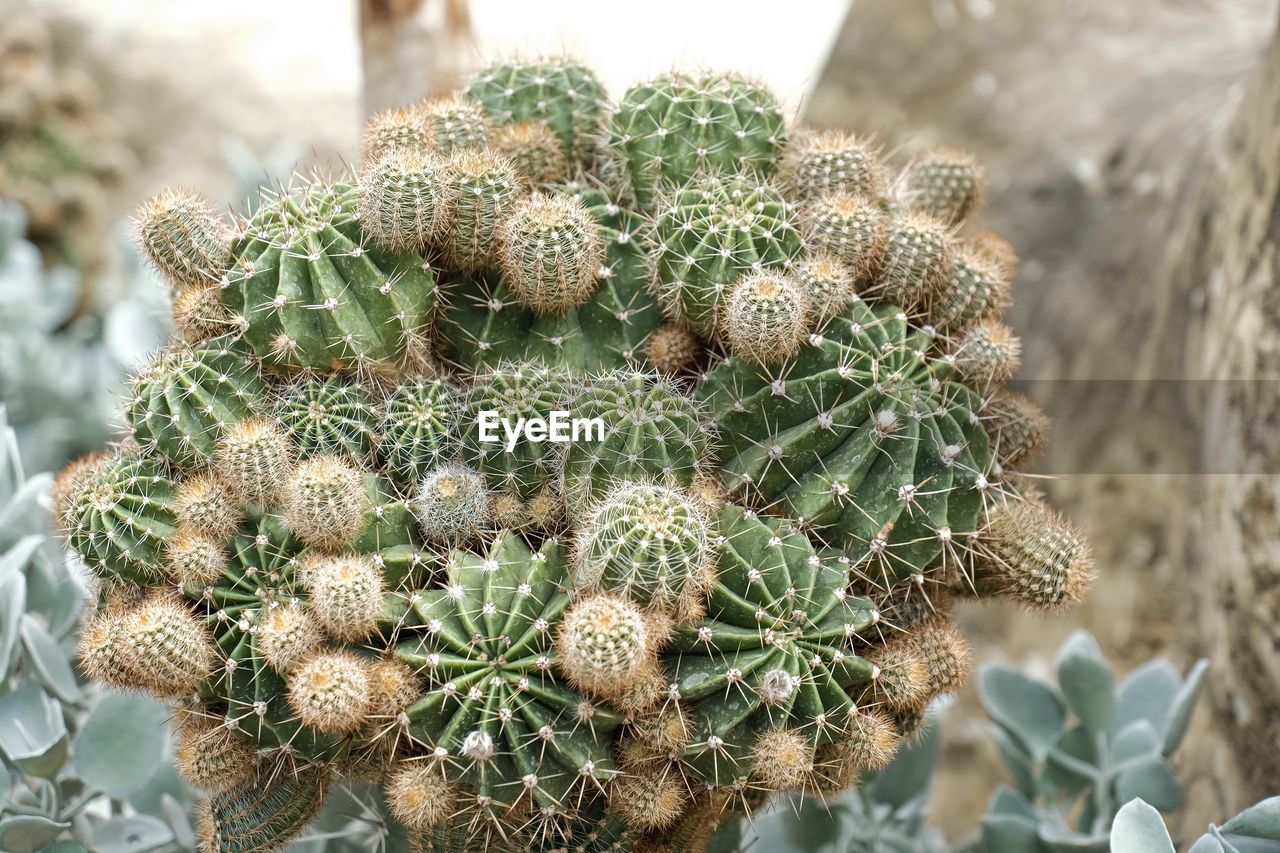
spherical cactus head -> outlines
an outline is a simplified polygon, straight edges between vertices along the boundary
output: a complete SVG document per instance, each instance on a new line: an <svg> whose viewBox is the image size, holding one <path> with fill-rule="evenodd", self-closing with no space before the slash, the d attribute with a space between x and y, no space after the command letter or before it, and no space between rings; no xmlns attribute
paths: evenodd
<svg viewBox="0 0 1280 853"><path fill-rule="evenodd" d="M373 692L370 714L386 719L395 719L409 706L421 697L421 684L414 670L410 667L392 658L380 658L369 665L369 675Z"/></svg>
<svg viewBox="0 0 1280 853"><path fill-rule="evenodd" d="M468 149L455 152L447 163L447 173L454 202L452 221L443 241L443 248L449 265L463 271L477 271L491 266L495 258L495 245L500 224L507 218L518 201L520 192L519 181L515 165L506 157L487 149Z"/></svg>
<svg viewBox="0 0 1280 853"><path fill-rule="evenodd" d="M200 850L222 853L243 853L284 850L312 822L323 805L332 779L332 768L326 765L304 765L277 760L260 762L248 778L197 803L195 807L195 826Z"/></svg>
<svg viewBox="0 0 1280 853"><path fill-rule="evenodd" d="M912 213L891 222L874 290L876 296L908 309L919 309L932 301L946 278L950 267L953 239L948 225L937 219L920 213Z"/></svg>
<svg viewBox="0 0 1280 853"><path fill-rule="evenodd" d="M395 251L419 251L442 240L452 226L456 196L447 175L445 163L434 154L412 149L405 149L386 154L363 170L359 179L359 216L363 229L377 246Z"/></svg>
<svg viewBox="0 0 1280 853"><path fill-rule="evenodd" d="M985 186L985 172L981 165L971 156L962 152L940 149L926 153L917 159L909 168L906 175L906 197L911 206L929 213L949 225L958 225L965 221L980 205Z"/></svg>
<svg viewBox="0 0 1280 853"><path fill-rule="evenodd" d="M796 275L808 300L815 325L819 327L832 317L841 313L856 296L854 275L849 268L834 255L822 251L811 255L797 267Z"/></svg>
<svg viewBox="0 0 1280 853"><path fill-rule="evenodd" d="M146 256L176 289L191 285L216 284L227 270L231 253L230 230L208 199L192 191L183 189L169 189L147 200L140 208L134 218L134 226L138 242Z"/></svg>
<svg viewBox="0 0 1280 853"><path fill-rule="evenodd" d="M418 108L423 117L430 146L435 150L446 155L465 148L480 148L486 145L489 132L489 125L482 106L469 99L456 94L437 98L423 103Z"/></svg>
<svg viewBox="0 0 1280 853"><path fill-rule="evenodd" d="M408 828L418 831L426 830L438 825L454 814L457 797L456 786L450 782L440 764L433 761L404 761L397 765L385 782L386 803L391 814Z"/></svg>
<svg viewBox="0 0 1280 853"><path fill-rule="evenodd" d="M536 194L515 207L500 231L500 263L503 274L520 302L541 314L558 314L587 300L596 289L598 277L605 261L604 246L598 226L583 203L568 196Z"/></svg>
<svg viewBox="0 0 1280 853"><path fill-rule="evenodd" d="M124 660L138 678L137 686L159 697L182 697L193 693L213 670L216 655L212 639L202 621L193 614L180 598L165 591L156 591L124 615L121 624Z"/></svg>
<svg viewBox="0 0 1280 853"><path fill-rule="evenodd" d="M1018 266L1018 256L1011 243L994 232L986 229L979 229L972 237L969 242L969 247L978 259L985 263L994 264L1002 270L1006 278L1011 281L1015 277Z"/></svg>
<svg viewBox="0 0 1280 853"><path fill-rule="evenodd" d="M426 121L422 113L414 108L399 107L390 109L376 114L365 127L363 145L363 160L366 165L373 164L386 155L405 151L422 152L429 150L430 144Z"/></svg>
<svg viewBox="0 0 1280 853"><path fill-rule="evenodd" d="M538 121L522 121L500 127L493 132L490 141L491 147L509 160L514 166L524 187L528 189L538 189L567 180L570 175L569 164L564 155L559 139L546 123Z"/></svg>
<svg viewBox="0 0 1280 853"><path fill-rule="evenodd" d="M110 458L109 454L100 451L85 454L71 461L60 471L53 484L50 495L52 507L53 523L58 530L66 536L74 526L75 520L72 509L86 481L103 461Z"/></svg>
<svg viewBox="0 0 1280 853"><path fill-rule="evenodd" d="M519 530L529 527L531 522L527 504L519 495L511 491L503 491L493 494L491 502L491 507L494 524L499 528L511 530Z"/></svg>
<svg viewBox="0 0 1280 853"><path fill-rule="evenodd" d="M916 650L904 644L890 643L870 650L863 656L873 663L876 669L867 691L868 698L873 702L884 705L890 710L923 707L928 702L930 681L924 661Z"/></svg>
<svg viewBox="0 0 1280 853"><path fill-rule="evenodd" d="M220 438L215 456L214 470L220 480L240 504L262 506L274 502L292 467L293 447L287 434L271 421L266 419L249 419L229 427Z"/></svg>
<svg viewBox="0 0 1280 853"><path fill-rule="evenodd" d="M580 689L606 698L621 695L646 675L654 660L656 645L650 623L636 604L620 596L601 594L584 598L572 606L561 625L556 644L561 669L570 683Z"/></svg>
<svg viewBox="0 0 1280 853"><path fill-rule="evenodd" d="M765 88L740 76L728 74L691 75L674 72L633 87L626 92L614 114L610 152L623 166L627 182L643 208L652 206L665 188L683 183L697 174L749 172L766 177L775 165L786 139L785 121L775 97Z"/></svg>
<svg viewBox="0 0 1280 853"><path fill-rule="evenodd" d="M906 644L915 651L924 664L929 683L928 692L932 696L956 691L966 682L973 668L973 653L970 645L953 620L940 618L919 626L894 641Z"/></svg>
<svg viewBox="0 0 1280 853"><path fill-rule="evenodd" d="M1077 602L1082 598L1092 581L1093 560L1088 543L1071 525L1040 501L1010 498L990 513L987 527L979 533L981 556L976 568L979 592L988 591L1009 597L1035 610L1052 611Z"/></svg>
<svg viewBox="0 0 1280 853"><path fill-rule="evenodd" d="M383 577L372 558L366 555L346 554L337 556L313 556L302 563L299 573L310 597L311 610L326 633L339 641L354 642L365 638L374 631L382 609L384 589Z"/></svg>
<svg viewBox="0 0 1280 853"><path fill-rule="evenodd" d="M802 200L815 198L834 191L874 199L881 197L887 189L887 171L878 149L868 140L840 131L821 131L802 134L787 147L781 167L781 179L795 198Z"/></svg>
<svg viewBox="0 0 1280 853"><path fill-rule="evenodd" d="M186 782L196 788L208 792L223 791L252 776L257 763L255 750L244 740L236 735L217 718L200 710L181 710L177 717L174 759L178 775Z"/></svg>
<svg viewBox="0 0 1280 853"><path fill-rule="evenodd" d="M564 500L554 488L545 488L527 501L527 507L530 524L538 529L546 531L556 531L565 523L567 510Z"/></svg>
<svg viewBox="0 0 1280 853"><path fill-rule="evenodd" d="M825 253L842 263L852 275L860 279L870 278L880 268L890 237L890 219L874 198L845 192L832 192L815 199L804 207L803 226L807 245L811 251Z"/></svg>
<svg viewBox="0 0 1280 853"><path fill-rule="evenodd" d="M198 343L234 331L236 323L227 307L222 303L217 285L192 284L183 287L174 294L171 310L175 328L188 343Z"/></svg>
<svg viewBox="0 0 1280 853"><path fill-rule="evenodd" d="M820 747L815 765L815 779L820 789L830 791L843 791L856 784L865 773L883 770L892 762L902 742L898 727L892 716L879 709L850 709L843 726L846 733L843 737Z"/></svg>
<svg viewBox="0 0 1280 853"><path fill-rule="evenodd" d="M62 507L59 520L69 543L95 574L108 579L118 578L143 583L159 580L165 541L174 534L177 524L172 508L173 484L150 461L128 454L95 456L74 465L64 481L57 501Z"/></svg>
<svg viewBox="0 0 1280 853"><path fill-rule="evenodd" d="M1009 303L1010 277L1002 263L986 255L972 243L958 249L953 256L953 261L928 309L928 318L937 328L950 332L961 330L974 323L999 317Z"/></svg>
<svg viewBox="0 0 1280 853"><path fill-rule="evenodd" d="M804 287L795 276L765 271L745 275L729 294L722 317L722 336L727 347L733 354L759 364L775 363L793 355L805 341L811 327L812 312Z"/></svg>
<svg viewBox="0 0 1280 853"><path fill-rule="evenodd" d="M220 578L227 563L226 556L222 546L198 533L186 533L180 531L166 543L166 571L170 578L183 587L204 588Z"/></svg>
<svg viewBox="0 0 1280 853"><path fill-rule="evenodd" d="M365 527L365 513L372 509L372 502L366 489L363 473L338 456L322 455L305 460L295 466L285 483L282 492L285 524L302 542L327 550L337 550L353 544Z"/></svg>
<svg viewBox="0 0 1280 853"><path fill-rule="evenodd" d="M765 789L771 791L793 790L803 786L813 777L814 765L815 743L809 736L792 728L776 727L762 732L754 741L751 748L751 778Z"/></svg>
<svg viewBox="0 0 1280 853"><path fill-rule="evenodd" d="M611 590L657 612L675 614L686 598L699 598L706 587L715 552L709 523L699 504L679 490L652 484L623 484L597 508L579 532L575 585L588 590Z"/></svg>
<svg viewBox="0 0 1280 853"><path fill-rule="evenodd" d="M234 496L221 479L208 472L189 477L176 484L173 506L179 528L185 533L197 535L211 542L223 545L230 541L231 536L243 518L243 513Z"/></svg>
<svg viewBox="0 0 1280 853"><path fill-rule="evenodd" d="M997 321L992 320L980 322L967 331L957 344L953 354L955 367L966 382L981 390L994 383L1003 383L1015 374L1021 362L1021 341L1010 328Z"/></svg>
<svg viewBox="0 0 1280 853"><path fill-rule="evenodd" d="M438 464L452 452L451 426L455 417L455 391L444 381L419 377L408 379L395 388L384 400L380 413L378 457L398 484L407 487L417 483L428 470Z"/></svg>
<svg viewBox="0 0 1280 853"><path fill-rule="evenodd" d="M371 702L371 685L366 662L353 654L337 651L323 651L314 654L296 667L287 677L288 702L301 723L328 734L350 734L362 727Z"/></svg>
<svg viewBox="0 0 1280 853"><path fill-rule="evenodd" d="M1001 388L991 398L981 414L986 431L991 438L993 454L1003 470L1014 470L1022 468L1031 463L1048 443L1051 423L1043 410L1022 394Z"/></svg>
<svg viewBox="0 0 1280 853"><path fill-rule="evenodd" d="M747 176L701 176L678 188L665 200L656 222L654 235L659 248L656 272L658 289L671 315L684 321L697 333L707 338L716 329L719 312L729 289L745 275L760 270L788 272L800 256L803 248L797 213L776 187Z"/></svg>
<svg viewBox="0 0 1280 853"><path fill-rule="evenodd" d="M670 322L662 325L649 336L645 343L644 354L648 363L661 372L670 374L679 373L691 368L702 352L702 346L698 339L688 327L680 323Z"/></svg>
<svg viewBox="0 0 1280 853"><path fill-rule="evenodd" d="M269 667L285 675L294 669L322 645L324 636L314 615L298 603L287 603L268 607L259 613L254 627L255 651Z"/></svg>
<svg viewBox="0 0 1280 853"><path fill-rule="evenodd" d="M284 388L276 403L275 410L278 420L303 452L309 454L331 454L359 461L370 459L376 439L377 414L373 400L364 386L346 377L335 375L322 380L314 377L305 377Z"/></svg>
<svg viewBox="0 0 1280 853"><path fill-rule="evenodd" d="M482 475L472 468L456 463L446 463L431 469L423 476L411 505L411 509L418 520L421 532L426 541L448 545L462 544L474 539L491 526L493 517L490 491Z"/></svg>
<svg viewBox="0 0 1280 853"><path fill-rule="evenodd" d="M628 826L643 832L657 832L672 826L685 811L689 798L684 781L676 770L665 768L656 772L629 774L620 777L613 785L610 797L611 810L620 816Z"/></svg>

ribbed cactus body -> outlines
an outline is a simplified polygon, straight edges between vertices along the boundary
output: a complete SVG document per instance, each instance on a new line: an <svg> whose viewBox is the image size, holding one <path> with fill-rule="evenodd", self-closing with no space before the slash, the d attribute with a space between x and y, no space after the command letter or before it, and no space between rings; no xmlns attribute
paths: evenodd
<svg viewBox="0 0 1280 853"><path fill-rule="evenodd" d="M462 802L497 817L521 799L550 814L567 809L615 774L610 748L613 732L622 724L622 716L570 689L557 673L553 644L558 624L568 606L568 566L564 547L552 539L532 554L516 534L500 533L484 555L458 551L451 554L443 588L425 589L413 596L396 656L416 669L428 685L421 699L407 710L411 736L439 751L443 773L470 793Z"/></svg>
<svg viewBox="0 0 1280 853"><path fill-rule="evenodd" d="M165 542L175 534L177 522L174 512L174 485L152 462L135 456L103 456L78 476L78 484L71 493L61 522L71 545L94 573L104 578L119 578L143 583L160 578Z"/></svg>
<svg viewBox="0 0 1280 853"><path fill-rule="evenodd" d="M697 174L744 172L768 175L775 165L786 137L785 120L772 93L741 76L720 74L690 75L675 73L632 87L624 95L614 115L610 143L612 155L621 161L629 185L643 209L655 208L665 190L684 183Z"/></svg>
<svg viewBox="0 0 1280 853"><path fill-rule="evenodd" d="M748 177L702 177L680 187L662 209L657 221L655 237L658 243L657 278L662 294L670 309L686 320L695 331L707 337L716 327L718 311L728 292L745 273L765 269L788 270L798 259L803 248L795 212L776 187Z"/></svg>
<svg viewBox="0 0 1280 853"><path fill-rule="evenodd" d="M447 168L452 210L444 247L451 265L464 270L480 270L495 260L495 245L500 225L518 202L518 175L511 161L488 150L465 150L455 154L450 160Z"/></svg>
<svg viewBox="0 0 1280 853"><path fill-rule="evenodd" d="M331 780L329 769L320 767L295 769L284 766L267 764L258 768L254 775L230 788L214 794L197 808L197 822L202 839L202 853L269 853L283 849L306 828L320 810Z"/></svg>
<svg viewBox="0 0 1280 853"><path fill-rule="evenodd" d="M563 461L563 493L571 513L580 517L611 492L615 484L652 482L671 487L689 487L709 462L713 442L701 409L671 381L652 373L621 371L589 381L571 403L575 418L599 418L603 425L603 439L592 435L566 445Z"/></svg>
<svg viewBox="0 0 1280 853"><path fill-rule="evenodd" d="M564 157L571 163L587 165L595 153L607 114L608 104L604 88L591 70L571 60L558 58L527 62L518 61L496 63L478 73L469 84L468 94L483 104L492 122L498 126L529 121L543 122L554 132L562 147Z"/></svg>
<svg viewBox="0 0 1280 853"><path fill-rule="evenodd" d="M284 390L275 406L278 419L304 453L334 454L362 461L370 459L377 436L377 414L374 402L365 388L356 382L343 376L332 376L325 379L307 378L296 382Z"/></svg>
<svg viewBox="0 0 1280 853"><path fill-rule="evenodd" d="M164 352L132 381L133 398L125 413L134 437L148 452L161 455L179 467L199 467L209 463L226 428L249 417L265 398L267 389L255 365L230 339L221 338L194 346L178 345Z"/></svg>
<svg viewBox="0 0 1280 853"><path fill-rule="evenodd" d="M722 480L731 494L753 506L803 521L823 541L849 555L858 571L885 585L923 571L938 561L952 540L975 532L982 500L981 490L991 469L987 437L976 416L981 402L973 392L945 378L941 363L927 358L931 338L913 327L892 307L874 309L856 301L845 315L833 319L819 336L784 364L767 370L733 357L713 368L699 388L699 395L712 411L721 440Z"/></svg>
<svg viewBox="0 0 1280 853"><path fill-rule="evenodd" d="M860 697L875 675L873 665L857 655L858 635L874 623L876 615L869 600L846 594L846 573L838 563L818 558L807 538L786 520L762 518L732 505L720 513L719 526L723 542L717 578L709 593L705 620L678 628L663 657L672 684L671 697L680 699L689 713L692 731L680 754L681 762L695 778L720 786L732 786L736 780L767 779L768 769L756 767L763 759L753 749L760 737L780 728L804 733L812 752L818 745L844 738Z"/></svg>
<svg viewBox="0 0 1280 853"><path fill-rule="evenodd" d="M414 485L428 469L436 465L451 452L453 441L451 435L457 412L455 391L445 381L416 378L403 382L388 395L379 408L379 442L378 455L395 481L405 487Z"/></svg>
<svg viewBox="0 0 1280 853"><path fill-rule="evenodd" d="M464 458L481 472L494 490L513 493L526 501L556 482L558 474L556 463L557 444L527 440L522 434L512 447L500 422L491 423L491 434L496 440L482 441L483 413L492 412L496 419L506 419L508 426L515 429L520 418L550 418L552 411L566 411L574 396L577 383L568 371L533 363L504 365L477 376L468 394L466 415L462 420L462 445Z"/></svg>
<svg viewBox="0 0 1280 853"><path fill-rule="evenodd" d="M269 369L286 372L306 367L327 372L338 368L382 373L425 354L425 332L435 304L434 276L424 260L416 254L389 251L367 243L356 219L357 193L351 185L312 185L299 198L292 195L266 200L235 247L235 261L223 290L223 300L242 320L243 338Z"/></svg>
<svg viewBox="0 0 1280 853"><path fill-rule="evenodd" d="M442 282L443 309L440 325L443 355L464 370L481 371L507 361L541 361L587 374L637 364L643 357L644 342L662 321L662 313L651 291L651 276L643 218L610 200L601 190L581 190L577 194L594 218L605 246L605 261L594 292L584 303L555 314L540 314L519 303L509 284L495 272L478 276L454 275Z"/></svg>

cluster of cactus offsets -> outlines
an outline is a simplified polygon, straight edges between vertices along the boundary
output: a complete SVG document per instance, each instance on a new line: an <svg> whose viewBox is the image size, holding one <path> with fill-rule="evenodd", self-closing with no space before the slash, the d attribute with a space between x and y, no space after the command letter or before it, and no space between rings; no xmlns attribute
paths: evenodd
<svg viewBox="0 0 1280 853"><path fill-rule="evenodd" d="M195 326L136 377L121 445L68 468L57 491L58 516L71 545L102 580L99 610L83 633L82 664L102 682L148 690L178 703L184 774L211 792L199 821L208 850L275 850L302 828L336 778L383 781L386 810L419 849L696 850L720 820L756 807L771 791L842 789L885 762L919 726L930 699L963 683L971 655L948 610L962 598L993 594L1045 611L1073 603L1091 580L1088 545L1014 473L1045 439L1046 423L1034 404L999 387L1016 364L1018 341L999 321L1013 267L1009 251L970 223L983 178L970 159L937 151L919 158L895 180L873 144L844 134L788 131L768 90L732 75L669 75L629 91L611 112L590 70L557 60L496 64L455 99L390 111L372 120L358 175L276 191L246 221L223 223L203 199L173 191L142 207L138 239L177 290L216 296L218 324Z"/></svg>

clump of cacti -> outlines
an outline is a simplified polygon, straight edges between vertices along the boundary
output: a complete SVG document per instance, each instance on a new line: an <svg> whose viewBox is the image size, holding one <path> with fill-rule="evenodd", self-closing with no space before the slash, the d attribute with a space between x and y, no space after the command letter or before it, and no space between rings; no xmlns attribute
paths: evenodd
<svg viewBox="0 0 1280 853"><path fill-rule="evenodd" d="M480 73L466 95L380 114L369 127L359 174L274 192L242 222L221 223L198 198L172 193L141 209L137 237L178 292L217 292L223 323L194 325L135 379L125 442L63 474L57 515L70 543L102 581L99 611L83 634L82 659L99 679L172 697L211 734L219 756L191 755L188 777L212 791L199 823L209 849L275 849L305 825L335 776L383 780L388 811L419 847L559 844L604 849L697 848L720 820L779 790L835 790L889 761L932 697L962 684L971 654L948 613L951 601L977 594L1002 595L1041 610L1073 603L1089 583L1088 546L1011 473L1044 438L1043 418L1030 402L1000 390L1017 359L1017 340L997 322L1009 267L969 225L982 174L951 154L918 161L895 183L872 145L836 134L801 136L792 150L779 105L766 89L734 75L668 75L629 91L611 115L590 71L562 60L502 63Z"/></svg>

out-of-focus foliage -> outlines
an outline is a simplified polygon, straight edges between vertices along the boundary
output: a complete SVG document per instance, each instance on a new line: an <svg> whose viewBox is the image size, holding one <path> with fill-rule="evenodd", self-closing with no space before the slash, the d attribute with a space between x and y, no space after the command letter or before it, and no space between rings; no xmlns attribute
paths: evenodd
<svg viewBox="0 0 1280 853"><path fill-rule="evenodd" d="M1221 826L1211 824L1207 832L1188 848L1188 853L1273 853L1280 850L1280 797L1271 797L1241 812ZM1158 810L1144 800L1138 799L1125 804L1118 812L1110 834L1111 850L1129 853L1175 853L1176 848Z"/></svg>

